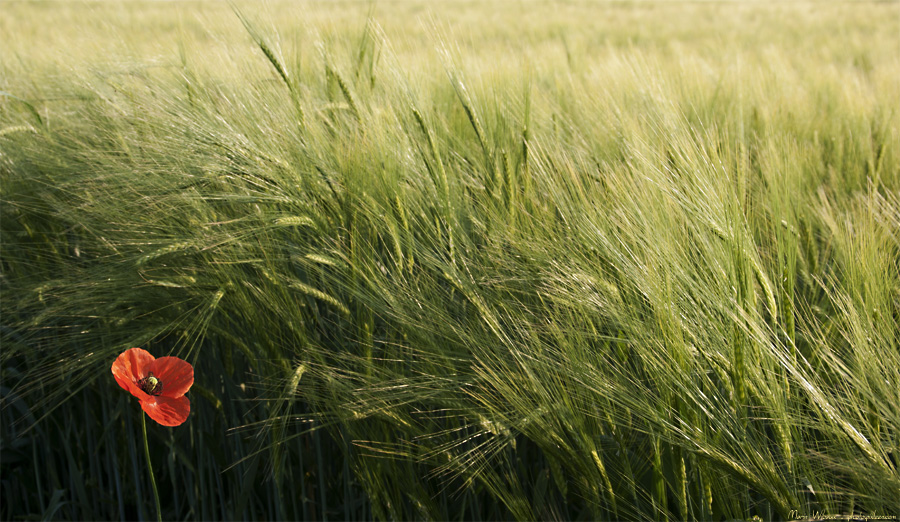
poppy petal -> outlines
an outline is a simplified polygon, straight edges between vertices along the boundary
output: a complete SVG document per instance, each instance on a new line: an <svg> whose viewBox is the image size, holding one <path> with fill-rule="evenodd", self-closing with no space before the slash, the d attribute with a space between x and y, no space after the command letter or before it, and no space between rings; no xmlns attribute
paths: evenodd
<svg viewBox="0 0 900 522"><path fill-rule="evenodd" d="M120 354L114 362L111 369L115 379L120 386L142 400L148 396L137 386L137 382L146 376L146 369L155 359L150 353L140 348L132 348Z"/></svg>
<svg viewBox="0 0 900 522"><path fill-rule="evenodd" d="M188 417L190 410L190 402L188 398L184 396L173 398L162 396L149 396L148 400L142 400L140 404L144 412L152 419L161 425L174 427L183 424Z"/></svg>
<svg viewBox="0 0 900 522"><path fill-rule="evenodd" d="M147 368L147 372L152 372L163 384L161 395L162 397L177 398L182 396L189 390L193 383L193 367L185 361L176 357L161 357L152 362Z"/></svg>

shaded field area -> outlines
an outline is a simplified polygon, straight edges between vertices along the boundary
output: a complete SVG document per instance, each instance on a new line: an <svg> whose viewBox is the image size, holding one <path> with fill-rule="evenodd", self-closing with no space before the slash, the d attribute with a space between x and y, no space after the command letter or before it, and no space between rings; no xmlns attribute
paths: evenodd
<svg viewBox="0 0 900 522"><path fill-rule="evenodd" d="M660 520L789 519L817 513L900 516L900 43L898 2L424 2L4 2L0 8L0 519L153 519L157 516L143 447L140 406L112 377L111 363L130 346L182 358L194 366L190 416L180 427L148 426L149 448L165 520Z"/></svg>

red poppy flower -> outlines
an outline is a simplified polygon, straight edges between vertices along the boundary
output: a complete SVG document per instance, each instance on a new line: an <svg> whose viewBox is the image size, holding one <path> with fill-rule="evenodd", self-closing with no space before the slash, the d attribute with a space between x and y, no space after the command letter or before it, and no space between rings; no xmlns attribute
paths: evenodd
<svg viewBox="0 0 900 522"><path fill-rule="evenodd" d="M163 357L156 359L148 352L140 348L131 348L118 356L112 367L112 372L119 385L139 399L143 411L158 423L167 426L178 426L187 419L190 409L190 402L184 395L193 384L193 367L185 361L176 357Z"/></svg>

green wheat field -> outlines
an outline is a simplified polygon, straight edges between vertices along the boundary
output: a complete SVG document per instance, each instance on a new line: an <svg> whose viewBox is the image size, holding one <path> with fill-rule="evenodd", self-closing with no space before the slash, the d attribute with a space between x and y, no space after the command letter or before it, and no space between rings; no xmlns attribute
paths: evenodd
<svg viewBox="0 0 900 522"><path fill-rule="evenodd" d="M5 520L156 520L137 400L117 385L109 368L131 346L183 358L194 366L190 417L175 429L148 422L149 449L164 520L787 520L840 515L898 520L900 508L900 2L844 2L523 0L69 1L0 1L0 343L0 519Z"/></svg>

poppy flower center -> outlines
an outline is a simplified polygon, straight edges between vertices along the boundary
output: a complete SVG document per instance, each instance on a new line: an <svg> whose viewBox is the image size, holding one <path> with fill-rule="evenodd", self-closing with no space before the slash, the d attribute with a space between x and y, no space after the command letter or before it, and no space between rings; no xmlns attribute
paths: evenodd
<svg viewBox="0 0 900 522"><path fill-rule="evenodd" d="M139 380L137 383L141 390L149 395L158 396L161 394L163 387L163 383L150 372L145 378Z"/></svg>

